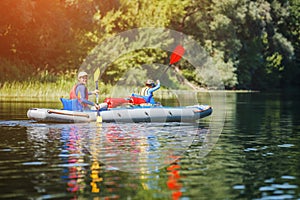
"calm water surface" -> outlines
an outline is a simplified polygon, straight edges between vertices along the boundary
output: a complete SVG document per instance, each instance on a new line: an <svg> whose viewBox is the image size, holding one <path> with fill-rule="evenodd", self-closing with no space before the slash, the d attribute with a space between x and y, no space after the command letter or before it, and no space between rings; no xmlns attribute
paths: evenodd
<svg viewBox="0 0 300 200"><path fill-rule="evenodd" d="M100 124L93 123L83 124L48 124L36 123L27 119L26 114L27 109L31 107L41 107L54 108L61 107L59 102L26 101L22 102L0 100L0 199L136 199L300 199L300 114L300 95L252 93L226 93L226 116L224 125L220 136L212 135L216 130L214 124L220 124L220 120L213 115L195 124L165 123L151 124L147 123L125 124L104 123Z"/></svg>

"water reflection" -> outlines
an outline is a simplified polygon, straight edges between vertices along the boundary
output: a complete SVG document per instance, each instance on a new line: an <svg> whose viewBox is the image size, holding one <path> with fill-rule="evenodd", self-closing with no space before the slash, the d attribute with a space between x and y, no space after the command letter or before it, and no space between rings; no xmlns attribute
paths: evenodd
<svg viewBox="0 0 300 200"><path fill-rule="evenodd" d="M299 165L300 151L299 144L300 138L299 97L277 95L253 94L227 94L227 99L225 124L222 134L216 143L214 137L214 132L218 127L201 121L200 125L186 124L98 124L93 123L85 124L43 124L25 120L0 120L0 198L7 199L300 199L300 180ZM214 116L209 116L213 123L219 123ZM208 155L206 149L212 149ZM210 148L213 143L214 147Z"/></svg>
<svg viewBox="0 0 300 200"><path fill-rule="evenodd" d="M62 158L63 163L58 166L63 167L64 167L64 169L63 173L67 175L62 177L67 183L67 190L73 193L79 191L83 191L85 186L84 181L85 175L86 177L85 171L86 171L84 167L89 165L88 164L84 162L84 155L82 152L81 139L78 133L79 129L75 126L69 126L71 127L61 129L61 133L62 151L60 155L58 156Z"/></svg>
<svg viewBox="0 0 300 200"><path fill-rule="evenodd" d="M172 191L172 199L175 200L179 199L182 195L181 189L182 187L182 183L180 183L180 175L179 170L180 172L180 167L179 163L174 163L168 167L167 170L169 175L168 178L167 184L168 188Z"/></svg>
<svg viewBox="0 0 300 200"><path fill-rule="evenodd" d="M169 190L169 192L160 196L179 200L182 194L182 186L180 182L180 157L186 152L190 145L195 145L195 141L203 143L209 131L198 124L180 123L156 124L150 125L145 123L133 124L117 124L105 123L101 124L91 123L88 124L76 124L64 125L56 124L50 125L34 124L34 127L27 127L27 136L33 148L37 148L34 152L34 157L46 165L50 165L54 169L60 169L60 177L65 185L65 189L73 198L77 198L83 194L94 194L95 196L121 198L124 190L128 190L121 184L129 184L131 188L129 191L133 191L136 189L147 191L144 195L152 191ZM59 159L56 163L48 163L44 157L52 151L56 152ZM54 149L48 147L51 141L56 143ZM46 191L46 187L39 186L38 191ZM163 185L160 181L165 180Z"/></svg>
<svg viewBox="0 0 300 200"><path fill-rule="evenodd" d="M105 163L110 170L119 170L137 173L149 173L155 171L159 171L159 169L171 163L184 153L192 143L196 136L199 136L201 128L196 124L169 123L165 125L157 124L137 123L139 124L114 124L104 123L102 126L91 130L87 135L85 132L85 140L84 142L86 147L92 155L103 163ZM201 135L206 134L202 132Z"/></svg>

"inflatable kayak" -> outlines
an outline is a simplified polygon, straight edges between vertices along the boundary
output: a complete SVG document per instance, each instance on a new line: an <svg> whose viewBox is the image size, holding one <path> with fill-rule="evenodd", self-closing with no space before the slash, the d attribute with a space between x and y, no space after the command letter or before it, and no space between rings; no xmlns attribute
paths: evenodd
<svg viewBox="0 0 300 200"><path fill-rule="evenodd" d="M28 118L40 122L53 122L66 123L89 122L93 122L97 121L97 117L101 117L103 122L192 122L198 119L211 115L212 111L211 107L207 105L193 105L195 106L175 107L152 106L148 107L138 106L122 108L113 108L99 112L95 111L73 111L56 109L38 108L32 108L28 110L27 114Z"/></svg>

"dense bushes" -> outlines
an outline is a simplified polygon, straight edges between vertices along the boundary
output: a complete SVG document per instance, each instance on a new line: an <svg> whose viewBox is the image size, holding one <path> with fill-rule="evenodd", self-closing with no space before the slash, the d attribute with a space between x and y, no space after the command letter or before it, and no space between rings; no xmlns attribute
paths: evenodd
<svg viewBox="0 0 300 200"><path fill-rule="evenodd" d="M258 0L254 1L246 0L205 1L199 0L168 0L164 1L130 0L109 1L95 0L91 1L55 0L48 1L22 0L1 0L0 5L0 11L7 14L1 16L0 23L0 67L1 73L0 82L11 81L24 81L34 77L41 82L57 82L57 75L77 70L86 57L93 48L107 38L127 30L144 27L165 27L192 36L207 52L212 58L223 76L223 80L226 88L255 89L265 89L282 88L291 86L299 87L300 83L299 44L300 37L299 24L299 4L297 0ZM151 52L147 49L123 55L122 60L107 68L110 70L103 79L106 83L115 84L119 77L119 72L153 62L160 63L166 63L167 53ZM177 65L194 84L205 85L201 80L195 79L192 69L182 62ZM147 55L156 59L147 59ZM119 48L117 43L114 48ZM113 50L110 46L108 50Z"/></svg>

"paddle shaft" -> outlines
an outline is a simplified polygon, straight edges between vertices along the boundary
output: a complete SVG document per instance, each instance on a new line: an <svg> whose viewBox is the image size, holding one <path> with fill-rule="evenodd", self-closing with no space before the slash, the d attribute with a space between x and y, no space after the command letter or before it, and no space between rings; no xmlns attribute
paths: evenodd
<svg viewBox="0 0 300 200"><path fill-rule="evenodd" d="M168 66L163 72L158 79L160 79L167 71L171 66L171 64L168 65Z"/></svg>
<svg viewBox="0 0 300 200"><path fill-rule="evenodd" d="M98 81L100 77L100 68L99 67L95 70L94 75L94 79L96 90L98 90ZM97 106L99 102L98 101L98 96L99 96L97 92L96 95L96 100Z"/></svg>
<svg viewBox="0 0 300 200"><path fill-rule="evenodd" d="M96 103L99 104L99 95L100 94L96 93ZM97 91L98 89L98 81L99 80L95 81L96 89Z"/></svg>
<svg viewBox="0 0 300 200"><path fill-rule="evenodd" d="M100 89L99 88L98 83L98 81L100 77L100 68L98 67L95 72L94 75L95 86L96 90ZM102 122L102 118L100 114L100 109L98 109L97 112L97 122L101 123ZM98 91L96 94L96 104L99 105L99 96Z"/></svg>

